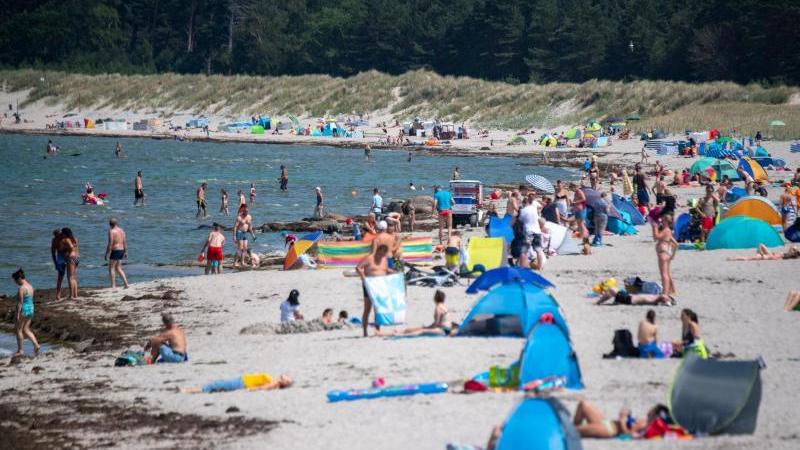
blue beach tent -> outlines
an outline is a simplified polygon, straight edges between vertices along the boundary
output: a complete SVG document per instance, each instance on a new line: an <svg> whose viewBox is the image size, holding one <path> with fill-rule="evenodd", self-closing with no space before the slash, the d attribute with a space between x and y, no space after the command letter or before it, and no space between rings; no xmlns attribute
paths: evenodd
<svg viewBox="0 0 800 450"><path fill-rule="evenodd" d="M767 247L778 247L784 245L783 241L778 233L768 222L746 216L734 216L723 220L713 228L707 239L706 250L723 249L737 249L758 248L759 244L763 244Z"/></svg>
<svg viewBox="0 0 800 450"><path fill-rule="evenodd" d="M508 267L501 267L487 271L478 277L465 291L469 294L474 294L481 290L490 291L495 285L502 284L530 283L543 289L555 287L555 285L544 277L537 273L527 268Z"/></svg>
<svg viewBox="0 0 800 450"><path fill-rule="evenodd" d="M511 226L511 222L513 218L511 215L506 215L502 218L496 217L490 217L489 222L488 233L489 237L503 237L508 245L514 240L514 234Z"/></svg>
<svg viewBox="0 0 800 450"><path fill-rule="evenodd" d="M520 385L523 386L532 381L552 377L566 377L566 387L570 389L583 389L582 378L577 356L571 345L568 328L563 324L555 321L551 323L540 321L530 329L520 360Z"/></svg>
<svg viewBox="0 0 800 450"><path fill-rule="evenodd" d="M620 213L626 213L630 216L629 221L634 225L642 225L646 223L645 219L639 211L631 201L626 199L619 195L614 193L612 196L612 203Z"/></svg>
<svg viewBox="0 0 800 450"><path fill-rule="evenodd" d="M502 336L523 337L527 336L530 329L544 313L552 313L555 322L567 329L566 322L555 299L548 293L541 288L533 284L516 282L495 287L478 300L467 315L458 330L458 336Z"/></svg>
<svg viewBox="0 0 800 450"><path fill-rule="evenodd" d="M506 421L498 443L498 450L582 450L581 439L572 422L570 413L557 398L527 398L521 401Z"/></svg>

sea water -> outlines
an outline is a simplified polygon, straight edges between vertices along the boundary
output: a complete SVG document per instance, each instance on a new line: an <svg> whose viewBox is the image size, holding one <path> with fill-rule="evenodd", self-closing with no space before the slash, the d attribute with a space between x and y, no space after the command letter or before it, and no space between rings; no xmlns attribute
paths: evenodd
<svg viewBox="0 0 800 450"><path fill-rule="evenodd" d="M217 221L232 227L238 204L237 191L242 190L249 201L250 183L255 183L257 194L255 207L252 211L254 225L275 221L296 220L312 215L316 199L314 190L317 185L323 189L325 210L345 215L366 214L371 203L372 189L378 186L385 200L433 193L433 185L446 184L457 165L463 179L478 179L485 184L522 181L526 175L535 172L551 179L574 179L577 175L572 170L532 165L531 158L467 157L425 155L413 152L410 163L407 151L373 150L371 160L366 162L363 150L321 146L194 142L167 140L24 135L0 134L0 159L5 167L0 195L0 290L9 294L17 291L9 275L22 266L35 288L54 287L55 276L50 257L50 242L54 228L70 227L80 243L81 259L78 274L81 286L99 286L108 284L104 256L109 218L116 217L127 233L129 249L125 269L131 282L200 273L199 268L182 268L169 265L195 260L209 231L200 227ZM259 234L254 246L259 253L283 249L283 240L276 234ZM201 182L209 183L206 196L210 217L196 219L195 191ZM93 185L96 193L107 193L107 206L82 205L81 196L88 181ZM133 207L134 178L138 169L142 171L147 206ZM279 191L279 165L285 164L289 172L288 192ZM221 187L229 193L230 217L219 213ZM45 147L49 137L62 150L55 156L46 155ZM123 146L123 158L116 158L113 151L118 140ZM232 251L232 237L227 235L227 253ZM419 189L413 193L408 187L411 182Z"/></svg>

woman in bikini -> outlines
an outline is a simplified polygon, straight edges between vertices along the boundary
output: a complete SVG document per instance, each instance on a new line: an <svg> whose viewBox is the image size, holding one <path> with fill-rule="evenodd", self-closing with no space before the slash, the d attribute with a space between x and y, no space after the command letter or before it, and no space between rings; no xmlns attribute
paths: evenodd
<svg viewBox="0 0 800 450"><path fill-rule="evenodd" d="M593 189L597 190L598 185L600 176L599 169L595 160L592 160L588 173L590 184Z"/></svg>
<svg viewBox="0 0 800 450"><path fill-rule="evenodd" d="M669 214L661 216L661 224L651 221L653 235L653 239L656 241L655 248L662 281L662 292L666 295L671 296L675 295L676 291L673 279L671 275L671 263L675 256L678 245L677 241L674 239L672 231L673 223L673 216Z"/></svg>
<svg viewBox="0 0 800 450"><path fill-rule="evenodd" d="M396 331L384 334L378 333L378 335L388 336L397 335L408 336L431 335L441 335L448 336L453 335L458 328L458 325L450 319L448 309L445 303L445 293L440 290L436 290L434 296L435 307L434 312L434 319L432 324L424 327L411 328L407 328L401 332Z"/></svg>
<svg viewBox="0 0 800 450"><path fill-rule="evenodd" d="M563 222L565 221L569 214L569 202L568 193L567 189L565 189L561 180L557 180L556 184L555 193L555 203Z"/></svg>
<svg viewBox="0 0 800 450"><path fill-rule="evenodd" d="M682 323L681 341L673 341L673 347L677 350L683 352L684 356L689 352L693 352L702 359L708 359L708 351L701 337L701 331L699 325L699 318L695 312L688 308L682 310L680 318Z"/></svg>
<svg viewBox="0 0 800 450"><path fill-rule="evenodd" d="M78 291L77 270L80 260L80 252L77 240L74 236L70 228L63 228L62 231L61 250L65 257L69 289L68 300L77 300L78 296Z"/></svg>
<svg viewBox="0 0 800 450"><path fill-rule="evenodd" d="M586 218L586 196L576 183L570 183L569 186L573 193L572 206L572 210L577 228L582 239L588 239L588 231L586 228L584 223Z"/></svg>

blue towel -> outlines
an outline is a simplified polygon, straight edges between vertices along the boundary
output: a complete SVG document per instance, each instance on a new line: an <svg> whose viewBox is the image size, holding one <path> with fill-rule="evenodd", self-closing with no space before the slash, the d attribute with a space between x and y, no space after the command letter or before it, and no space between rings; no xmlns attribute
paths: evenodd
<svg viewBox="0 0 800 450"><path fill-rule="evenodd" d="M387 325L401 324L405 322L405 316L406 308L404 275L399 273L389 275L365 278L365 286L375 310L375 321L378 326Z"/></svg>

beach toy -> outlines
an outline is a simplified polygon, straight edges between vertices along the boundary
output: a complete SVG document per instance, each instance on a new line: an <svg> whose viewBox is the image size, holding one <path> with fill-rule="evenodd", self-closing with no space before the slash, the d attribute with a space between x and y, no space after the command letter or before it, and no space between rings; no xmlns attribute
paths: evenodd
<svg viewBox="0 0 800 450"><path fill-rule="evenodd" d="M198 259L198 263L203 263L205 258L205 255L202 253L201 252L198 256L197 261Z"/></svg>
<svg viewBox="0 0 800 450"><path fill-rule="evenodd" d="M390 397L438 394L447 392L449 388L448 384L443 382L435 383L413 384L382 387L376 387L365 389L335 390L329 391L327 395L329 402L350 401L366 399L372 399L386 397Z"/></svg>
<svg viewBox="0 0 800 450"><path fill-rule="evenodd" d="M385 385L385 380L383 377L379 377L372 381L372 387L375 388L384 387Z"/></svg>

